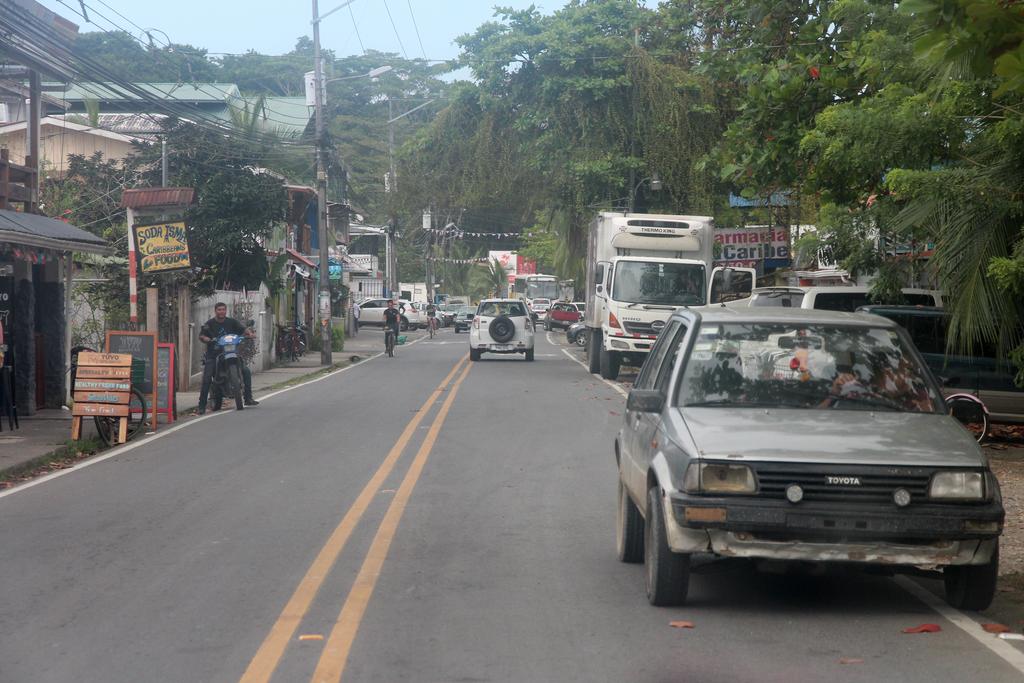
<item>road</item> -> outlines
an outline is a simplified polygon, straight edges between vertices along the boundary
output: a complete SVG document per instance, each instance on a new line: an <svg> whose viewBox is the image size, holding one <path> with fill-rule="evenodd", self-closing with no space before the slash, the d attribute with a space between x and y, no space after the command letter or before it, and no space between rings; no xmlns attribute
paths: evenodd
<svg viewBox="0 0 1024 683"><path fill-rule="evenodd" d="M618 389L584 372L558 334L538 335L537 361L529 364L517 357L467 361L468 337L443 330L438 337L399 348L396 359L375 358L325 379L272 396L256 409L209 415L108 459L0 497L0 677L3 683L186 681L506 681L510 682L627 681L1010 681L1024 678L1021 651L982 632L971 616L937 612L905 588L910 582L859 573L820 576L759 573L747 564L703 562L691 585L689 606L671 609L650 608L644 597L642 566L617 563L614 552L615 469L611 446L624 401ZM941 633L905 636L901 629L927 622L941 625ZM694 629L670 628L672 620L691 620Z"/></svg>

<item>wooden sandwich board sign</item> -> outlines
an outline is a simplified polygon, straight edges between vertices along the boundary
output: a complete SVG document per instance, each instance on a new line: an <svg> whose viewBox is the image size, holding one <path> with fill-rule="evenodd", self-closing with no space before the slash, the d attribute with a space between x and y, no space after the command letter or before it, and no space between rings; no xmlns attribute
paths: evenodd
<svg viewBox="0 0 1024 683"><path fill-rule="evenodd" d="M83 417L104 417L116 419L118 424L116 443L124 443L127 439L127 430L131 396L130 391L130 376L132 356L127 354L83 352L78 354L75 386L73 388L74 403L72 415L72 441L81 439Z"/></svg>

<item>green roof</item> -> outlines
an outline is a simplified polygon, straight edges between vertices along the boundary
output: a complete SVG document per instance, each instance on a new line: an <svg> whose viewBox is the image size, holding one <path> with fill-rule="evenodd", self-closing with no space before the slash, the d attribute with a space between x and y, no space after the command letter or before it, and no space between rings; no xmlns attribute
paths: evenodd
<svg viewBox="0 0 1024 683"><path fill-rule="evenodd" d="M145 91L154 97L176 101L195 103L224 103L241 95L236 84L224 83L134 83L133 86ZM66 85L66 90L60 91L61 83L47 83L52 89L47 88L54 96L70 102L83 102L87 100L98 100L102 102L130 102L139 99L132 95L124 93L122 88L112 83L86 82Z"/></svg>

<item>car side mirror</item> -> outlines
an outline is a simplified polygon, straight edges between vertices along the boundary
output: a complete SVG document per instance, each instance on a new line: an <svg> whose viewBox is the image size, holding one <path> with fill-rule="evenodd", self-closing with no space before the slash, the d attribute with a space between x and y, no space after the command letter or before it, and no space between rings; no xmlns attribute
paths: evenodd
<svg viewBox="0 0 1024 683"><path fill-rule="evenodd" d="M646 413L660 413L664 409L665 397L662 393L656 390L650 390L634 389L629 392L627 400L627 410L632 411Z"/></svg>

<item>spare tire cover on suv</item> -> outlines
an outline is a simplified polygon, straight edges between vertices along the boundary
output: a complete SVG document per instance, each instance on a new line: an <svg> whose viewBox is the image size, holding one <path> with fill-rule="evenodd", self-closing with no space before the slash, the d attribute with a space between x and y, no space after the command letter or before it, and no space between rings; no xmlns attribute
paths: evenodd
<svg viewBox="0 0 1024 683"><path fill-rule="evenodd" d="M488 328L489 334L494 341L500 343L506 343L512 340L515 335L515 326L513 321L506 315L502 315L493 319Z"/></svg>

